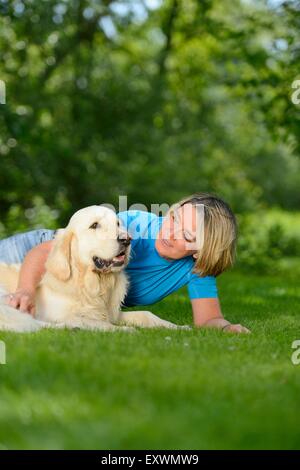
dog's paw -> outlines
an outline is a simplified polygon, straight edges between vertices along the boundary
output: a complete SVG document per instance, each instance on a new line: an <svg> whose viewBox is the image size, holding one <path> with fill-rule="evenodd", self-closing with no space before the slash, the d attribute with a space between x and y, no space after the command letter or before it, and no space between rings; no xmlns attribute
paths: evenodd
<svg viewBox="0 0 300 470"><path fill-rule="evenodd" d="M79 329L79 327L74 325L75 326L68 326L68 324L61 322L54 322L52 323L48 323L46 327L54 329Z"/></svg>
<svg viewBox="0 0 300 470"><path fill-rule="evenodd" d="M116 327L117 329L117 331L122 331L120 332L124 331L130 333L136 332L137 331L136 328L129 326L120 326Z"/></svg>
<svg viewBox="0 0 300 470"><path fill-rule="evenodd" d="M154 322L153 325L154 328L159 328L174 329L178 329L179 327L179 326L171 322L165 320L161 320L160 318L160 321Z"/></svg>
<svg viewBox="0 0 300 470"><path fill-rule="evenodd" d="M159 324L156 326L169 329L182 330L191 330L191 327L188 325L178 325L168 321L161 321L164 322Z"/></svg>
<svg viewBox="0 0 300 470"><path fill-rule="evenodd" d="M192 330L192 327L189 325L177 325L178 329L183 330Z"/></svg>

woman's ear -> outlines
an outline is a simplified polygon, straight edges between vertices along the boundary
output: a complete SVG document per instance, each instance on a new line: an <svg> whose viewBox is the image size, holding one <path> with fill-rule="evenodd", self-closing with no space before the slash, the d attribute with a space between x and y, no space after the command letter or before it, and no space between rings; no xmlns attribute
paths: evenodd
<svg viewBox="0 0 300 470"><path fill-rule="evenodd" d="M73 234L70 230L64 229L58 233L54 241L54 245L49 255L48 259L46 263L46 269L55 277L59 280L65 282L71 277L71 245Z"/></svg>

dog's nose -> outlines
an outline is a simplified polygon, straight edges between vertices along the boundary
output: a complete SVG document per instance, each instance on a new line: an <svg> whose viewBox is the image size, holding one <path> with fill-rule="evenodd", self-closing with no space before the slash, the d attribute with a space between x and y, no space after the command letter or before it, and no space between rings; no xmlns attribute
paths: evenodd
<svg viewBox="0 0 300 470"><path fill-rule="evenodd" d="M124 246L126 246L130 245L131 239L131 238L128 233L127 235L121 235L123 236L118 235L117 240L120 243Z"/></svg>

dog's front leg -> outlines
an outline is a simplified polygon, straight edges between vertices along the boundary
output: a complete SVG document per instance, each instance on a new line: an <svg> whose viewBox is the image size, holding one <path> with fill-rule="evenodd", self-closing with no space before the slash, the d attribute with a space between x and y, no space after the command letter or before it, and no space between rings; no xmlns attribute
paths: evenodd
<svg viewBox="0 0 300 470"><path fill-rule="evenodd" d="M159 328L178 329L182 329L182 328L186 329L188 327L183 327L162 319L155 315L149 311L119 311L119 323L131 326L135 326L145 328Z"/></svg>
<svg viewBox="0 0 300 470"><path fill-rule="evenodd" d="M62 329L66 328L67 329L78 329L96 331L113 331L111 332L119 331L123 331L130 332L134 331L134 328L125 326L120 326L114 325L108 322L100 321L85 319L75 319L65 322L54 323L51 325L53 328Z"/></svg>

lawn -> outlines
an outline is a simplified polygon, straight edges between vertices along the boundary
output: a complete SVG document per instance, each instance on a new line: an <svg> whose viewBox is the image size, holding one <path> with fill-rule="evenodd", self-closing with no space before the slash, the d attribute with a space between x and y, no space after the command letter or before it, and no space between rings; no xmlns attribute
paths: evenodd
<svg viewBox="0 0 300 470"><path fill-rule="evenodd" d="M249 275L231 272L221 275L218 284L223 312L230 321L242 323L252 329L252 334L239 336L211 330L173 331L162 330L150 331L140 330L135 333L102 333L78 331L46 331L25 335L1 333L0 338L6 343L7 365L0 365L0 449L32 448L85 449L195 449L269 448L300 449L299 421L300 417L300 367L291 363L291 344L296 339L300 339L299 278L287 273L281 276ZM183 290L151 308L153 312L178 323L191 323L191 312L186 294Z"/></svg>

